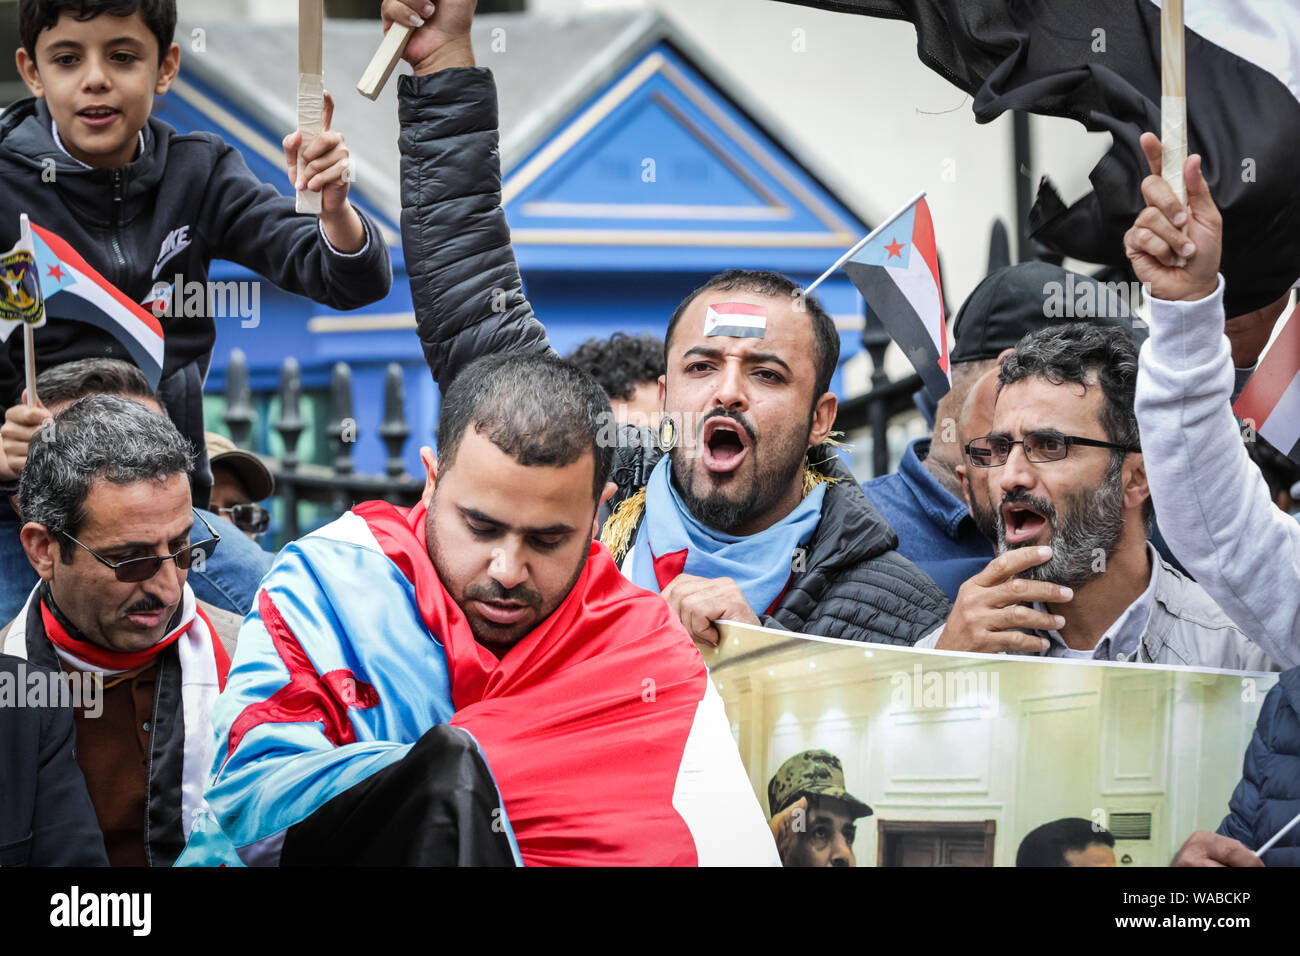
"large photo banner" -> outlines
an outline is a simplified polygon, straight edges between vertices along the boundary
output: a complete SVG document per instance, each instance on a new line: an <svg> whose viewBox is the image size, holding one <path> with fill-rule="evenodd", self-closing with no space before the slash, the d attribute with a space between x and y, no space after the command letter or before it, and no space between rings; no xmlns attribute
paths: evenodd
<svg viewBox="0 0 1300 956"><path fill-rule="evenodd" d="M1046 864L1055 843L1078 843L1079 828L1102 834L1072 862L1124 866L1165 866L1194 830L1215 830L1224 817L1265 695L1278 679L1276 674L967 654L840 641L727 623L719 646L701 648L725 708L753 788L770 818L810 792L838 798L819 802L837 811L828 817L814 805L785 824L799 830L800 853L785 861L817 866L839 846L839 866L1006 866Z"/></svg>

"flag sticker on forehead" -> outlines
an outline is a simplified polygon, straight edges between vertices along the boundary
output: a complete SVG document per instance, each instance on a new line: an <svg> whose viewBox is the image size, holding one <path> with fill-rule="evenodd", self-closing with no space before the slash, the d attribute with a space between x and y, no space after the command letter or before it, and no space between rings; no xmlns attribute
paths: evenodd
<svg viewBox="0 0 1300 956"><path fill-rule="evenodd" d="M745 303L716 303L707 308L704 326L704 336L723 336L764 338L766 333L767 312L763 306Z"/></svg>

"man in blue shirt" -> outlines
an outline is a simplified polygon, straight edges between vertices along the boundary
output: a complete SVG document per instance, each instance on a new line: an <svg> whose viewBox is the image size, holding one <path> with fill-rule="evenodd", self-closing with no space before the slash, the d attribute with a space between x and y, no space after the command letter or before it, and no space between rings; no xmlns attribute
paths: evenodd
<svg viewBox="0 0 1300 956"><path fill-rule="evenodd" d="M954 343L950 355L952 389L938 401L932 435L909 443L896 472L864 482L863 491L899 536L898 552L925 570L952 602L961 584L988 564L994 555L993 546L969 511L956 470L964 462L959 424L963 413L975 420L991 421L995 392L988 388L986 401L976 394L970 408L966 405L976 385L1027 332L1064 321L1081 321L1132 327L1131 314L1125 302L1113 290L1091 278L1042 262L1028 262L995 270L982 280L959 310L953 329Z"/></svg>

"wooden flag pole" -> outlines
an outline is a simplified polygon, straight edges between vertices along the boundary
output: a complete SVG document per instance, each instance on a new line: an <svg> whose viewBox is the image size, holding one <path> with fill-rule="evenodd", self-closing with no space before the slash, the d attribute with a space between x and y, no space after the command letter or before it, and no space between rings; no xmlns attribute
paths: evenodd
<svg viewBox="0 0 1300 956"><path fill-rule="evenodd" d="M26 387L26 405L37 406L39 402L36 386L36 352L34 340L34 325L28 322L23 322ZM24 213L20 215L20 236L22 247L35 258L35 251L28 214ZM39 272L36 279L37 296L40 297ZM45 307L42 301L42 312Z"/></svg>
<svg viewBox="0 0 1300 956"><path fill-rule="evenodd" d="M298 174L303 177L302 155L324 128L323 39L324 0L299 0L298 27L299 31L298 128L302 135L299 151ZM322 196L321 191L297 190L296 209L298 213L318 215L322 212Z"/></svg>
<svg viewBox="0 0 1300 956"><path fill-rule="evenodd" d="M1171 186L1180 202L1185 204L1187 199L1183 173L1183 168L1188 149L1186 123L1186 80L1183 8L1183 0L1163 0L1161 11L1161 64L1162 86L1161 109L1162 177Z"/></svg>
<svg viewBox="0 0 1300 956"><path fill-rule="evenodd" d="M357 91L372 101L376 100L402 56L413 29L410 25L393 23L388 30L357 85Z"/></svg>

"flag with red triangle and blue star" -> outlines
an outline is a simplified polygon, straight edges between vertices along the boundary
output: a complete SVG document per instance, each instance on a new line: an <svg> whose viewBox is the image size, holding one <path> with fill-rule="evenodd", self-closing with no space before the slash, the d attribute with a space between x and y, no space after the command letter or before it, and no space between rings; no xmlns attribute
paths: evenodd
<svg viewBox="0 0 1300 956"><path fill-rule="evenodd" d="M944 308L933 223L925 200L922 195L903 209L842 264L844 269L887 331L909 359L934 397L942 397L951 387Z"/></svg>

